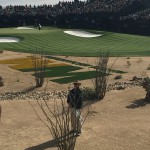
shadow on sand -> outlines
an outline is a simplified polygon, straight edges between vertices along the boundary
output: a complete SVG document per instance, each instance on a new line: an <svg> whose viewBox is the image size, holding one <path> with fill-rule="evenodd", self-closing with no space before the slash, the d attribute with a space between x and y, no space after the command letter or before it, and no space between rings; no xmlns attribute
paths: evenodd
<svg viewBox="0 0 150 150"><path fill-rule="evenodd" d="M74 134L77 132L73 131L70 131L68 135L69 136L65 136L65 135L57 139L55 139L42 143L38 145L34 146L24 149L25 150L44 150L50 148L57 147L58 145L58 141L62 141L60 142L65 141L71 138L71 139L74 138L75 138L76 141L76 138L80 135Z"/></svg>
<svg viewBox="0 0 150 150"><path fill-rule="evenodd" d="M27 88L20 92L23 94L25 94L33 91L38 87L34 86L30 86L32 87Z"/></svg>
<svg viewBox="0 0 150 150"><path fill-rule="evenodd" d="M146 106L148 104L150 104L149 102L148 102L144 99L140 99L132 101L132 104L129 105L125 107L127 108L130 109L133 109Z"/></svg>
<svg viewBox="0 0 150 150"><path fill-rule="evenodd" d="M30 147L24 150L44 150L48 148L56 147L57 145L57 140L55 139L48 141L32 147Z"/></svg>

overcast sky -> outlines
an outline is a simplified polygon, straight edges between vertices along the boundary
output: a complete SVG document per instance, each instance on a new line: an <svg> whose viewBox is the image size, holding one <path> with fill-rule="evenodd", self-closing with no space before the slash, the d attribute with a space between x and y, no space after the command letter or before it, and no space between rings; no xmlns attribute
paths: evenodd
<svg viewBox="0 0 150 150"><path fill-rule="evenodd" d="M56 4L60 1L75 1L73 0L0 0L0 4L1 6L14 5L27 5L25 4L30 5L30 4L33 5L41 5L45 3L46 4ZM85 0L80 0L83 1Z"/></svg>

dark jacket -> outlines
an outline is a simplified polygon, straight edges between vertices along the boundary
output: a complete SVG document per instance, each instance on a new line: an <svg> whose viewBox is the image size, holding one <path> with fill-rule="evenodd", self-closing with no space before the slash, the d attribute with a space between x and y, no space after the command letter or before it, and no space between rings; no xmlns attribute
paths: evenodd
<svg viewBox="0 0 150 150"><path fill-rule="evenodd" d="M83 100L82 99L82 91L78 88L79 89L74 89L70 90L67 98L67 103L71 105L71 107L77 109L81 109L82 107Z"/></svg>

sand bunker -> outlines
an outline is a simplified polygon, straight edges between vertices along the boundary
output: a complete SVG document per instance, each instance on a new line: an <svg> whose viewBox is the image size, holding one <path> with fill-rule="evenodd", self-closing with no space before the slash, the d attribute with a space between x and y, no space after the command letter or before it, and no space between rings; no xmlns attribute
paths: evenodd
<svg viewBox="0 0 150 150"><path fill-rule="evenodd" d="M0 43L7 42L19 42L20 40L20 39L12 37L0 37Z"/></svg>
<svg viewBox="0 0 150 150"><path fill-rule="evenodd" d="M64 31L64 33L65 33L76 36L81 37L89 38L102 36L102 34L96 34L84 31L76 30L67 30L69 31Z"/></svg>
<svg viewBox="0 0 150 150"><path fill-rule="evenodd" d="M32 29L34 28L24 27L18 27L16 28L14 29Z"/></svg>

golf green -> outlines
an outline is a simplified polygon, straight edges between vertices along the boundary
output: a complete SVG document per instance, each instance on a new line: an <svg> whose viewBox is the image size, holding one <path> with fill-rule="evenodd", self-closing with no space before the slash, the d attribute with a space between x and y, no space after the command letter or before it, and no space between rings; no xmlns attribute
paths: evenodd
<svg viewBox="0 0 150 150"><path fill-rule="evenodd" d="M19 42L11 43L4 43L0 42L0 50L9 50L22 52L26 52L43 51L47 54L54 55L77 56L97 56L100 50L101 51L110 51L110 56L150 56L150 37L146 36L135 35L116 33L101 31L89 31L87 32L98 34L102 34L102 36L90 38L74 36L75 35L70 35L63 32L67 29L61 29L46 27L45 27L41 30L29 29L31 30L21 29L20 30L13 28L1 28L0 31L0 37L15 37L20 39L20 41ZM80 31L84 31L86 30L82 30Z"/></svg>

